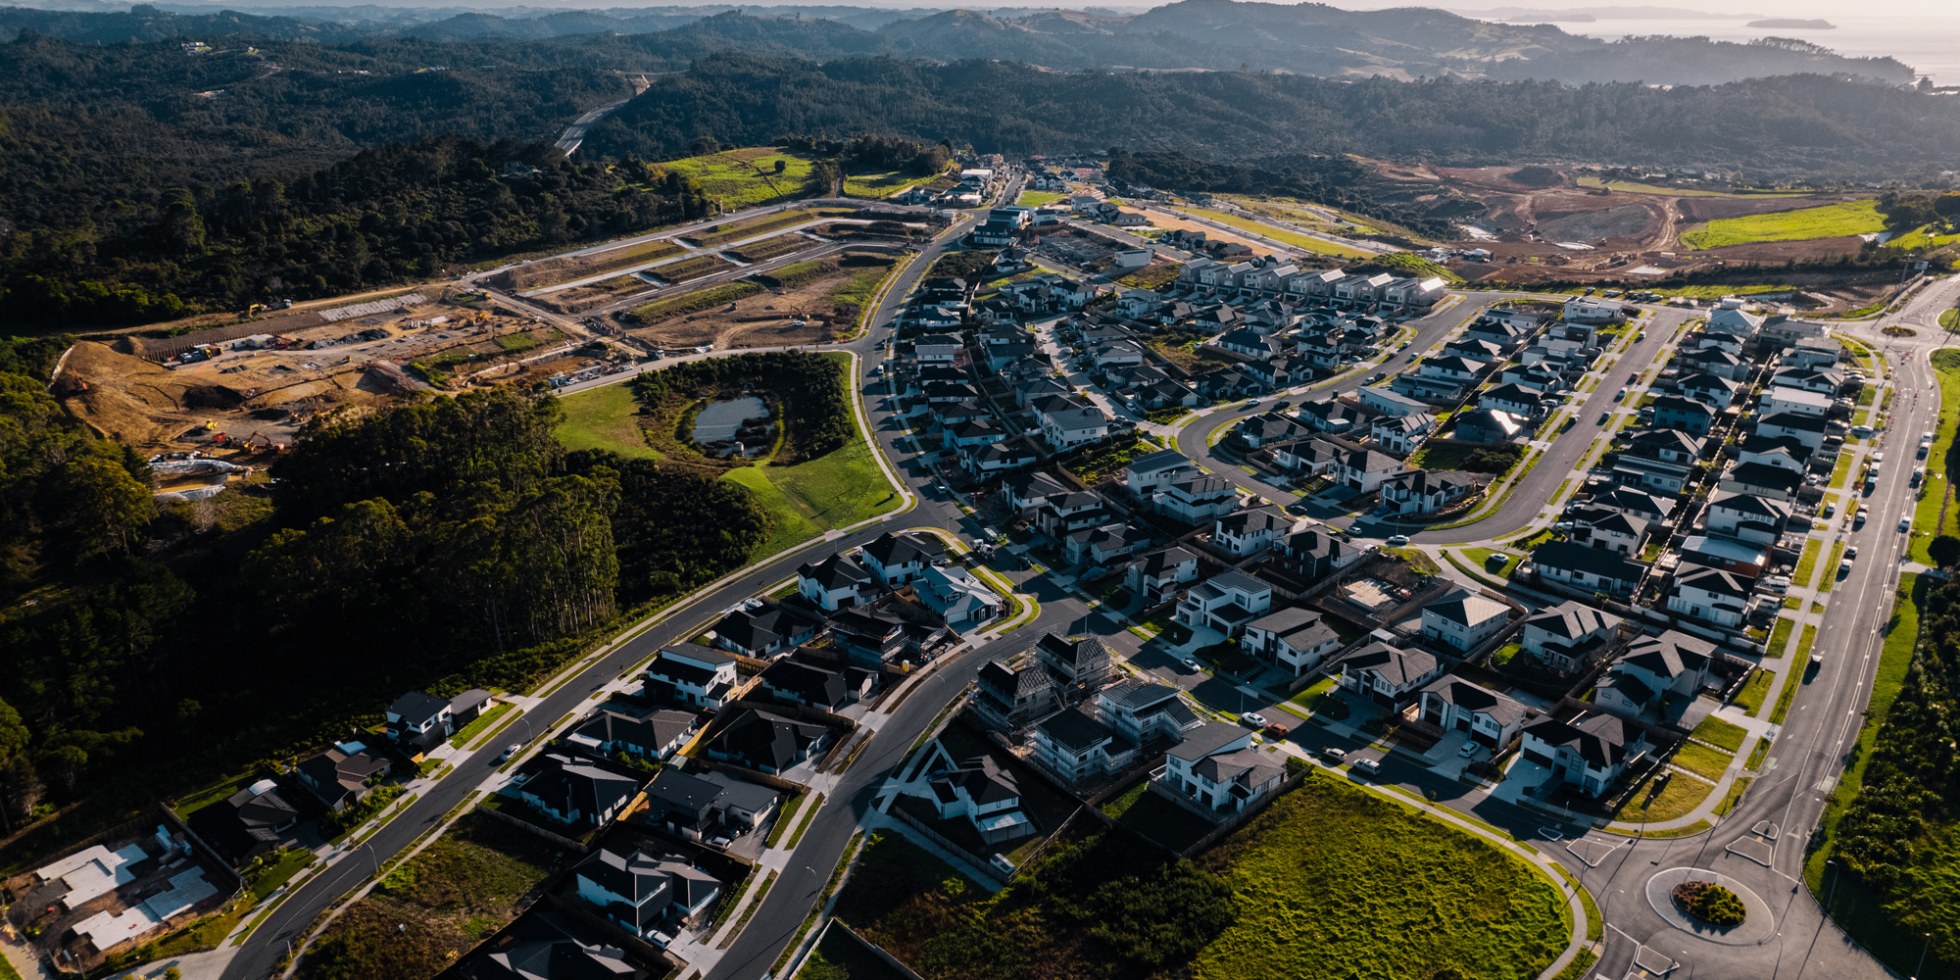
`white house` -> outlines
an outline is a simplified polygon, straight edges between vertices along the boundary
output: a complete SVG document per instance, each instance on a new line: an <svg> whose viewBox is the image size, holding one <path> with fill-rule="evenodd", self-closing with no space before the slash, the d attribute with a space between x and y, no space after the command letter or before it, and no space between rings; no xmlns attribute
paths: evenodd
<svg viewBox="0 0 1960 980"><path fill-rule="evenodd" d="M1278 756L1263 753L1252 743L1252 731L1221 723L1207 723L1167 752L1164 771L1152 781L1156 789L1198 811L1214 818L1237 813L1277 792L1286 774Z"/></svg>
<svg viewBox="0 0 1960 980"><path fill-rule="evenodd" d="M1576 323L1590 323L1594 324L1611 323L1625 318L1627 314L1626 307L1621 303L1584 297L1574 297L1565 303L1563 311L1564 319Z"/></svg>
<svg viewBox="0 0 1960 980"><path fill-rule="evenodd" d="M1429 684L1421 692L1419 706L1421 720L1445 731L1461 731L1467 733L1472 742L1494 750L1501 749L1515 737L1527 719L1528 711L1523 704L1512 698L1466 680L1446 675Z"/></svg>
<svg viewBox="0 0 1960 980"><path fill-rule="evenodd" d="M807 601L828 613L859 605L876 596L879 590L871 573L857 560L842 553L837 553L813 563L807 562L798 567L798 593Z"/></svg>
<svg viewBox="0 0 1960 980"><path fill-rule="evenodd" d="M1678 576L1669 594L1666 608L1676 614L1726 628L1737 628L1744 622L1751 589L1733 574L1719 569L1704 568Z"/></svg>
<svg viewBox="0 0 1960 980"><path fill-rule="evenodd" d="M1272 547L1273 543L1291 530L1294 521L1269 504L1221 515L1214 523L1212 545L1235 558L1243 558Z"/></svg>
<svg viewBox="0 0 1960 980"><path fill-rule="evenodd" d="M1175 609L1173 618L1177 622L1190 627L1208 627L1236 637L1247 625L1270 610L1272 599L1272 585L1253 576L1235 571L1227 571L1191 587Z"/></svg>
<svg viewBox="0 0 1960 980"><path fill-rule="evenodd" d="M1561 783L1592 797L1602 796L1621 779L1628 767L1644 756L1649 750L1643 731L1610 714L1589 712L1570 722L1547 718L1527 726L1521 730L1521 755L1550 767Z"/></svg>
<svg viewBox="0 0 1960 980"><path fill-rule="evenodd" d="M1339 635L1325 623L1319 612L1301 608L1285 608L1274 611L1247 624L1240 642L1241 651L1273 662L1290 670L1296 678L1317 667L1323 658L1341 647Z"/></svg>
<svg viewBox="0 0 1960 980"><path fill-rule="evenodd" d="M1135 496L1146 499L1153 494L1165 490L1172 482L1199 473L1197 466L1186 455L1171 449L1164 449L1133 458L1125 468L1125 486Z"/></svg>
<svg viewBox="0 0 1960 980"><path fill-rule="evenodd" d="M897 588L917 580L931 565L932 553L910 534L900 534L888 531L861 549L860 558L863 567L887 588Z"/></svg>
<svg viewBox="0 0 1960 980"><path fill-rule="evenodd" d="M650 692L687 706L711 710L720 708L726 703L737 683L736 660L729 654L692 643L676 647L663 648L646 668L647 685Z"/></svg>
<svg viewBox="0 0 1960 980"><path fill-rule="evenodd" d="M1182 701L1179 689L1168 685L1126 680L1097 692L1096 711L1100 721L1126 740L1140 745L1168 741L1179 741L1202 721L1191 708Z"/></svg>
<svg viewBox="0 0 1960 980"><path fill-rule="evenodd" d="M1126 569L1124 582L1125 587L1151 605L1165 601L1181 587L1195 581L1198 575L1198 560L1195 554L1180 546L1172 546L1148 553L1130 562Z"/></svg>
<svg viewBox="0 0 1960 980"><path fill-rule="evenodd" d="M1031 406L1044 440L1051 450L1059 451L1073 448L1105 438L1109 433L1108 417L1094 405L1076 398L1049 396L1037 400Z"/></svg>
<svg viewBox="0 0 1960 980"><path fill-rule="evenodd" d="M1622 618L1573 600L1567 600L1541 610L1525 620L1520 638L1521 650L1558 673L1569 674L1582 669L1602 656L1613 642Z"/></svg>
<svg viewBox="0 0 1960 980"><path fill-rule="evenodd" d="M1393 646L1381 639L1375 639L1340 661L1340 686L1388 705L1398 707L1412 698L1420 688L1442 674L1444 664L1433 654L1416 647Z"/></svg>
<svg viewBox="0 0 1960 980"><path fill-rule="evenodd" d="M1426 605L1421 611L1421 636L1456 651L1467 653L1502 631L1509 619L1510 607L1501 602L1479 595L1459 590L1453 594Z"/></svg>
<svg viewBox="0 0 1960 980"><path fill-rule="evenodd" d="M1135 763L1138 751L1136 743L1122 737L1084 711L1071 710L1056 713L1035 726L1033 735L1034 757L1037 762L1069 783L1077 784L1115 776Z"/></svg>
<svg viewBox="0 0 1960 980"><path fill-rule="evenodd" d="M609 920L644 939L658 939L698 922L721 894L721 881L681 856L660 848L654 841L644 840L629 844L603 846L579 865L575 873L577 896Z"/></svg>

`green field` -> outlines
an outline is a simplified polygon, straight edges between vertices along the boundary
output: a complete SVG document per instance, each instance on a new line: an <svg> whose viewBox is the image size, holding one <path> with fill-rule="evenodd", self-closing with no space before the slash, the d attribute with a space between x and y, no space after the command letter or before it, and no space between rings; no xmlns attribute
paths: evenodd
<svg viewBox="0 0 1960 980"><path fill-rule="evenodd" d="M886 481L870 449L860 438L842 448L813 460L787 466L747 466L728 471L721 479L734 481L750 489L776 522L771 538L755 552L759 555L772 555L835 528L851 525L897 507L900 501Z"/></svg>
<svg viewBox="0 0 1960 980"><path fill-rule="evenodd" d="M1718 780L1733 758L1731 754L1701 744L1690 742L1683 745L1670 760L1670 764L1697 774L1711 781Z"/></svg>
<svg viewBox="0 0 1960 980"><path fill-rule="evenodd" d="M1960 329L1960 308L1946 310L1939 314L1937 323L1944 329L1951 330Z"/></svg>
<svg viewBox="0 0 1960 980"><path fill-rule="evenodd" d="M616 384L561 397L558 401L564 416L554 433L560 442L569 450L606 449L633 458L661 459L661 454L648 445L637 422L637 408L628 385Z"/></svg>
<svg viewBox="0 0 1960 980"><path fill-rule="evenodd" d="M882 173L847 175L843 182L843 193L848 196L882 200L905 188L929 181L932 178L922 178L903 171L891 171Z"/></svg>
<svg viewBox="0 0 1960 980"><path fill-rule="evenodd" d="M1065 199L1068 195L1061 192L1023 190L1017 200L1018 204L1028 207L1038 207Z"/></svg>
<svg viewBox="0 0 1960 980"><path fill-rule="evenodd" d="M1237 215L1210 209L1186 206L1176 209L1193 217L1199 217L1240 229L1265 238L1318 254L1347 258L1369 258L1370 253Z"/></svg>
<svg viewBox="0 0 1960 980"><path fill-rule="evenodd" d="M1660 767L1644 779L1631 792L1615 816L1616 821L1631 824L1664 822L1685 816L1709 796L1713 788L1713 784ZM1658 781L1662 775L1670 776L1663 785Z"/></svg>
<svg viewBox="0 0 1960 980"><path fill-rule="evenodd" d="M1941 226L1927 225L1901 235L1885 243L1885 247L1904 250L1929 250L1960 242L1960 232L1952 231L1942 224Z"/></svg>
<svg viewBox="0 0 1960 980"><path fill-rule="evenodd" d="M1752 243L1819 239L1873 233L1884 230L1884 220L1878 212L1876 200L1860 200L1737 218L1717 219L1682 235L1682 241L1694 249L1708 249Z"/></svg>
<svg viewBox="0 0 1960 980"><path fill-rule="evenodd" d="M1576 185L1586 188L1604 188L1623 193L1663 195L1681 197L1802 197L1812 195L1813 191L1799 190L1749 189L1721 190L1681 188L1634 181L1607 181L1597 176L1585 175L1577 178Z"/></svg>
<svg viewBox="0 0 1960 980"><path fill-rule="evenodd" d="M1518 859L1478 839L1336 779L1317 775L1273 803L1266 811L1201 859L1201 865L1224 876L1237 899L1238 921L1198 954L1190 974L1201 980L1245 980L1257 977L1317 978L1510 978L1535 976L1565 948L1571 931L1561 892Z"/></svg>
<svg viewBox="0 0 1960 980"><path fill-rule="evenodd" d="M658 166L690 177L725 210L737 210L804 195L813 164L810 159L769 147L754 147L731 150L663 162ZM779 160L785 166L780 175L775 169Z"/></svg>

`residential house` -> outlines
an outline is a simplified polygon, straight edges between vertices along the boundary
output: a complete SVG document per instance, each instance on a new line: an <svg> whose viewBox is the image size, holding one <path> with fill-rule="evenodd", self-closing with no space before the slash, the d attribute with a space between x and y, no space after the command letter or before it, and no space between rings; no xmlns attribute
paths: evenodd
<svg viewBox="0 0 1960 980"><path fill-rule="evenodd" d="M1217 630L1233 637L1238 636L1248 624L1271 609L1272 585L1252 575L1229 570L1191 587L1176 607L1173 618L1176 622L1194 628L1204 627Z"/></svg>
<svg viewBox="0 0 1960 980"><path fill-rule="evenodd" d="M1575 323L1603 324L1617 322L1625 319L1627 315L1627 307L1622 303L1585 297L1574 297L1566 301L1562 314L1565 320Z"/></svg>
<svg viewBox="0 0 1960 980"><path fill-rule="evenodd" d="M1615 478L1624 484L1675 496L1683 494L1689 481L1694 478L1698 468L1693 464L1676 463L1632 453L1621 453L1614 461L1611 472Z"/></svg>
<svg viewBox="0 0 1960 980"><path fill-rule="evenodd" d="M1675 502L1634 487L1614 486L1592 495L1588 502L1595 507L1615 509L1641 518L1652 524L1665 521L1675 508Z"/></svg>
<svg viewBox="0 0 1960 980"><path fill-rule="evenodd" d="M1480 394L1477 405L1481 409L1505 412L1523 419L1541 420L1548 414L1546 406L1547 397L1539 392L1515 383L1505 383L1491 387Z"/></svg>
<svg viewBox="0 0 1960 980"><path fill-rule="evenodd" d="M685 858L647 839L600 847L577 866L574 875L576 894L604 917L641 938L665 945L665 938L701 922L721 892L722 882Z"/></svg>
<svg viewBox="0 0 1960 980"><path fill-rule="evenodd" d="M1607 551L1576 543L1555 541L1539 545L1532 553L1531 563L1536 574L1542 579L1585 591L1600 592L1622 597L1630 595L1646 573L1647 566Z"/></svg>
<svg viewBox="0 0 1960 980"><path fill-rule="evenodd" d="M1180 546L1172 546L1148 553L1132 561L1126 568L1124 581L1125 587L1142 598L1146 605L1154 605L1168 600L1182 587L1196 581L1198 574L1198 560L1195 554Z"/></svg>
<svg viewBox="0 0 1960 980"><path fill-rule="evenodd" d="M1524 622L1520 643L1522 652L1559 674L1573 674L1585 669L1605 655L1615 641L1622 618L1573 600L1567 600L1529 616Z"/></svg>
<svg viewBox="0 0 1960 980"><path fill-rule="evenodd" d="M1304 425L1276 412L1267 412L1262 414L1245 418L1234 429L1235 436L1249 449L1258 449L1271 443L1301 437L1309 432Z"/></svg>
<svg viewBox="0 0 1960 980"><path fill-rule="evenodd" d="M610 702L601 706L571 730L563 739L565 743L601 758L623 754L647 760L664 761L681 749L699 728L698 714L659 707L638 707L616 702Z"/></svg>
<svg viewBox="0 0 1960 980"><path fill-rule="evenodd" d="M1151 506L1158 512L1185 524L1196 525L1221 518L1234 512L1238 506L1238 496L1232 484L1222 478L1200 472L1194 472L1177 480L1150 499Z"/></svg>
<svg viewBox="0 0 1960 980"><path fill-rule="evenodd" d="M859 560L843 553L834 553L815 562L804 562L797 570L799 596L826 613L850 608L871 601L879 592L875 579Z"/></svg>
<svg viewBox="0 0 1960 980"><path fill-rule="evenodd" d="M1402 461L1371 449L1357 449L1349 452L1340 458L1336 465L1336 477L1342 485L1362 493L1375 492L1387 480L1402 472L1404 468Z"/></svg>
<svg viewBox="0 0 1960 980"><path fill-rule="evenodd" d="M825 622L822 616L798 605L787 605L768 598L753 598L731 610L718 621L712 631L714 646L750 658L765 659L786 652L812 640L824 629Z"/></svg>
<svg viewBox="0 0 1960 980"><path fill-rule="evenodd" d="M1181 741L1189 731L1203 722L1181 698L1179 689L1172 686L1126 679L1097 693L1096 712L1102 723L1124 739L1139 745Z"/></svg>
<svg viewBox="0 0 1960 980"><path fill-rule="evenodd" d="M1340 660L1339 686L1389 706L1399 708L1413 698L1422 687L1441 675L1444 669L1442 661L1432 653L1417 647L1393 646L1377 638Z"/></svg>
<svg viewBox="0 0 1960 980"><path fill-rule="evenodd" d="M1317 432L1332 434L1343 434L1355 429L1362 421L1362 413L1345 403L1330 397L1302 401L1295 411L1295 417L1309 428Z"/></svg>
<svg viewBox="0 0 1960 980"><path fill-rule="evenodd" d="M1279 567L1288 574L1305 582L1316 582L1359 560L1361 553L1333 535L1311 528L1293 532L1275 544Z"/></svg>
<svg viewBox="0 0 1960 980"><path fill-rule="evenodd" d="M294 772L295 779L331 811L341 811L364 800L378 782L392 772L392 763L386 755L370 751L363 742L349 741L335 744L321 753L299 763Z"/></svg>
<svg viewBox="0 0 1960 980"><path fill-rule="evenodd" d="M755 706L741 705L728 724L707 742L706 753L710 759L730 762L769 774L779 774L821 754L834 742L831 731L823 725L802 721Z"/></svg>
<svg viewBox="0 0 1960 980"><path fill-rule="evenodd" d="M1427 516L1439 514L1475 495L1482 487L1486 479L1466 472L1433 470L1412 470L1399 473L1382 482L1379 488L1381 509L1391 514L1402 516Z"/></svg>
<svg viewBox="0 0 1960 980"><path fill-rule="evenodd" d="M1077 785L1113 777L1135 764L1138 752L1136 743L1124 738L1083 710L1060 711L1035 725L1033 737L1033 756L1035 761L1070 784Z"/></svg>
<svg viewBox="0 0 1960 980"><path fill-rule="evenodd" d="M831 712L839 711L863 695L866 686L861 682L855 683L842 667L826 666L793 656L772 663L758 675L757 684L759 690L781 701Z"/></svg>
<svg viewBox="0 0 1960 980"><path fill-rule="evenodd" d="M1072 492L1062 496L1047 498L1035 512L1034 521L1037 528L1043 533L1058 539L1079 531L1101 526L1108 523L1113 519L1100 496L1086 492Z"/></svg>
<svg viewBox="0 0 1960 980"><path fill-rule="evenodd" d="M1270 505L1263 505L1237 511L1218 517L1213 526L1212 545L1221 551L1236 558L1243 558L1270 549L1275 541L1291 531L1296 521Z"/></svg>
<svg viewBox="0 0 1960 980"><path fill-rule="evenodd" d="M1053 687L1064 700L1073 704L1109 682L1116 674L1108 647L1098 637L1085 635L1070 637L1051 632L1042 635L1032 647L1037 664L1049 675Z"/></svg>
<svg viewBox="0 0 1960 980"><path fill-rule="evenodd" d="M972 705L976 714L989 728L1009 732L1020 732L1037 719L1054 711L1057 706L1057 696L1052 678L1036 663L1022 656L1013 660L994 659L982 666L976 678Z"/></svg>
<svg viewBox="0 0 1960 980"><path fill-rule="evenodd" d="M1743 623L1749 603L1750 587L1728 571L1710 568L1685 572L1677 577L1669 594L1666 606L1670 612L1725 628L1739 628Z"/></svg>
<svg viewBox="0 0 1960 980"><path fill-rule="evenodd" d="M1339 635L1325 623L1320 612L1301 608L1282 608L1248 623L1240 642L1240 651L1289 669L1297 677L1315 669L1323 658L1341 647Z"/></svg>
<svg viewBox="0 0 1960 980"><path fill-rule="evenodd" d="M686 773L677 766L668 766L661 769L646 788L647 808L639 820L687 839L700 840L737 836L759 830L780 803L780 796L776 791L722 772Z"/></svg>
<svg viewBox="0 0 1960 980"><path fill-rule="evenodd" d="M1578 505L1567 511L1565 519L1571 525L1568 533L1573 542L1599 548L1627 557L1634 557L1642 552L1649 529L1649 522L1642 518L1623 511L1598 506Z"/></svg>
<svg viewBox="0 0 1960 980"><path fill-rule="evenodd" d="M1757 412L1761 417L1784 413L1821 418L1828 418L1836 401L1835 396L1797 388L1773 386L1764 390L1757 401Z"/></svg>
<svg viewBox="0 0 1960 980"><path fill-rule="evenodd" d="M859 559L862 565L879 582L888 588L896 588L914 582L931 566L934 553L912 534L903 534L887 531L861 549Z"/></svg>
<svg viewBox="0 0 1960 980"><path fill-rule="evenodd" d="M1472 682L1452 676L1444 676L1432 682L1422 690L1419 702L1419 716L1422 721L1446 732L1459 731L1466 733L1470 742L1494 750L1501 750L1516 737L1527 719L1529 712L1521 702Z"/></svg>
<svg viewBox="0 0 1960 980"><path fill-rule="evenodd" d="M1661 395L1652 402L1652 425L1657 428L1674 428L1696 437L1706 436L1710 431L1718 413L1707 405L1700 402L1675 395Z"/></svg>
<svg viewBox="0 0 1960 980"><path fill-rule="evenodd" d="M1003 480L999 492L1005 505L1015 512L1025 514L1037 508L1050 498L1067 496L1074 491L1056 478L1045 472L1035 471L1007 477Z"/></svg>
<svg viewBox="0 0 1960 980"><path fill-rule="evenodd" d="M1814 452L1823 446L1828 426L1827 420L1822 417L1788 412L1758 415L1755 422L1755 434L1762 438L1792 438Z"/></svg>
<svg viewBox="0 0 1960 980"><path fill-rule="evenodd" d="M1790 505L1781 501L1753 494L1722 491L1712 497L1705 512L1705 523L1708 531L1761 545L1773 545L1779 540L1792 513Z"/></svg>
<svg viewBox="0 0 1960 980"><path fill-rule="evenodd" d="M1547 718L1524 727L1520 734L1521 753L1526 758L1549 766L1561 783L1589 797L1601 797L1623 777L1628 767L1643 757L1650 749L1642 730L1611 714L1588 712L1570 722Z"/></svg>
<svg viewBox="0 0 1960 980"><path fill-rule="evenodd" d="M1220 723L1207 723L1167 752L1165 769L1153 779L1153 787L1201 813L1217 818L1236 814L1279 792L1285 773L1276 756L1264 755L1252 741L1252 731Z"/></svg>
<svg viewBox="0 0 1960 980"><path fill-rule="evenodd" d="M1036 400L1031 406L1039 429L1047 446L1054 451L1063 451L1103 439L1109 435L1108 417L1099 408L1081 399L1056 396L1048 396Z"/></svg>
<svg viewBox="0 0 1960 980"><path fill-rule="evenodd" d="M1200 471L1189 458L1176 450L1166 449L1139 456L1131 460L1125 468L1124 482L1127 489L1138 498L1147 499L1156 493L1164 491L1175 481L1197 475Z"/></svg>
<svg viewBox="0 0 1960 980"><path fill-rule="evenodd" d="M1430 409L1426 403L1383 387L1367 386L1359 389L1357 393L1360 402L1363 407L1379 414L1398 417L1429 413Z"/></svg>
<svg viewBox="0 0 1960 980"><path fill-rule="evenodd" d="M1417 449L1435 426L1434 416L1421 412L1404 416L1381 416L1374 419L1369 425L1369 433L1376 447L1387 453L1399 457L1406 457Z"/></svg>
<svg viewBox="0 0 1960 980"><path fill-rule="evenodd" d="M1459 413L1452 420L1451 437L1460 442L1499 445L1516 443L1530 434L1525 419L1508 412L1480 408Z"/></svg>
<svg viewBox="0 0 1960 980"><path fill-rule="evenodd" d="M1718 482L1719 489L1730 492L1756 495L1772 500L1786 503L1794 501L1804 485L1804 474L1800 471L1766 463L1738 461L1725 470Z"/></svg>
<svg viewBox="0 0 1960 980"><path fill-rule="evenodd" d="M297 809L282 797L273 779L261 779L217 802L205 806L191 813L187 822L189 829L235 867L276 852L288 844L299 815Z"/></svg>
<svg viewBox="0 0 1960 980"><path fill-rule="evenodd" d="M1502 602L1469 592L1459 590L1422 607L1420 618L1420 633L1424 638L1460 653L1468 653L1502 632L1509 620L1511 607Z"/></svg>
<svg viewBox="0 0 1960 980"><path fill-rule="evenodd" d="M736 661L730 654L688 642L677 647L663 648L646 667L646 689L649 695L659 699L697 709L718 710L732 697L737 681Z"/></svg>
<svg viewBox="0 0 1960 980"><path fill-rule="evenodd" d="M554 753L546 753L521 769L517 777L500 790L499 794L525 803L538 812L559 824L583 831L596 829L611 821L637 795L641 779L614 772L597 764Z"/></svg>

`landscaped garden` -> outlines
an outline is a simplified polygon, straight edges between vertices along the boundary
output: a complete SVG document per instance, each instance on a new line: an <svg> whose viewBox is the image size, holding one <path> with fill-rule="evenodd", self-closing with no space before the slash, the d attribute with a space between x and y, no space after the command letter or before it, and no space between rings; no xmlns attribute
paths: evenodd
<svg viewBox="0 0 1960 980"><path fill-rule="evenodd" d="M1746 919L1746 908L1738 895L1730 889L1710 881L1690 880L1675 886L1672 890L1672 899L1687 914L1711 926L1726 928L1742 924Z"/></svg>

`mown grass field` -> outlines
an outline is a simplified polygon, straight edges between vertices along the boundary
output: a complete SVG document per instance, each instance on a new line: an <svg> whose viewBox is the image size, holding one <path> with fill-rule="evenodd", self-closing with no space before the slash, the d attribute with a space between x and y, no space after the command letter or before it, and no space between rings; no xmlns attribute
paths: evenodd
<svg viewBox="0 0 1960 980"><path fill-rule="evenodd" d="M1797 190L1753 189L1723 190L1680 188L1634 181L1608 181L1596 176L1579 176L1576 182L1579 187L1598 189L1604 188L1623 193L1646 194L1682 197L1802 197L1812 195L1813 191Z"/></svg>
<svg viewBox="0 0 1960 980"><path fill-rule="evenodd" d="M930 181L930 177L919 177L900 170L881 173L846 175L843 182L843 193L848 196L882 200L905 188Z"/></svg>
<svg viewBox="0 0 1960 980"><path fill-rule="evenodd" d="M1063 200L1067 195L1061 192L1023 190L1017 200L1018 204L1028 207L1037 207Z"/></svg>
<svg viewBox="0 0 1960 980"><path fill-rule="evenodd" d="M1190 973L1201 980L1244 980L1255 977L1318 978L1378 978L1382 980L1445 976L1476 980L1535 976L1564 949L1571 931L1564 900L1554 886L1515 857L1382 798L1327 777L1315 777L1278 799L1268 810L1199 860L1202 865L1223 875L1234 889L1239 919L1197 956Z"/></svg>
<svg viewBox="0 0 1960 980"><path fill-rule="evenodd" d="M1694 249L1705 249L1764 242L1809 240L1880 232L1884 229L1884 220L1878 213L1876 200L1861 200L1743 217L1719 219L1707 223L1682 235L1682 241Z"/></svg>
<svg viewBox="0 0 1960 980"><path fill-rule="evenodd" d="M1369 258L1369 253L1237 215L1211 209L1192 207L1179 207L1177 211L1209 220L1314 253L1345 258Z"/></svg>
<svg viewBox="0 0 1960 980"><path fill-rule="evenodd" d="M659 166L692 178L727 211L752 207L802 195L813 164L812 160L771 147L750 147L662 162ZM779 160L785 167L779 175L775 168Z"/></svg>

